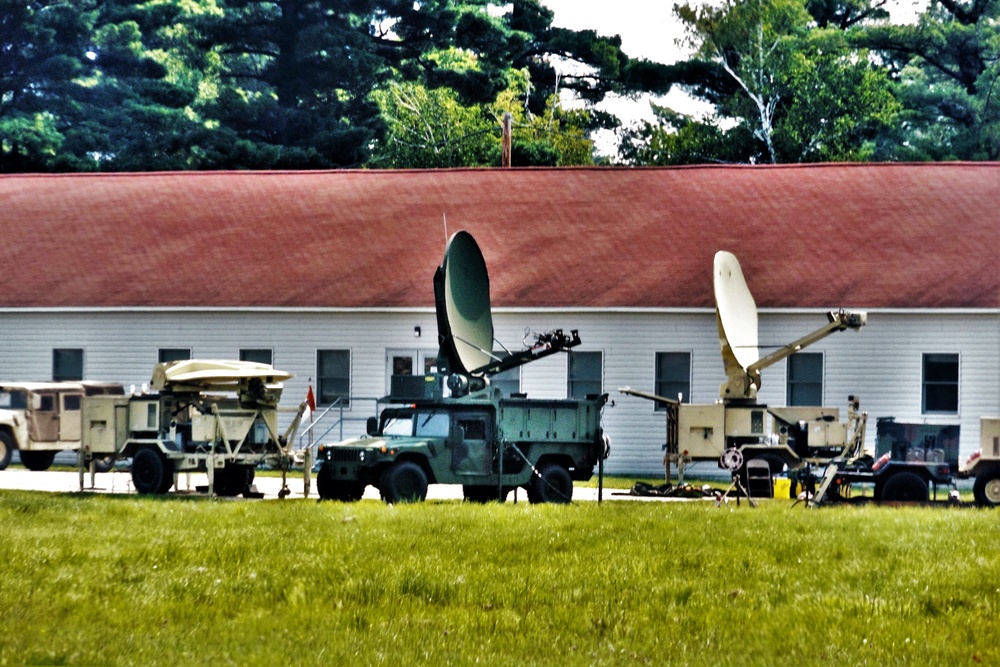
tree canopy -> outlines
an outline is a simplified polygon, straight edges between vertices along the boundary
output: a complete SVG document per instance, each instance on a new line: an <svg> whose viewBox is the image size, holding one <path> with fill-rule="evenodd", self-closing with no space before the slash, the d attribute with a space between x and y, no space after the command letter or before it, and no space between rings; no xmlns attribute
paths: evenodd
<svg viewBox="0 0 1000 667"><path fill-rule="evenodd" d="M632 61L621 51L619 39L551 27L552 13L534 0L422 0L149 0L134 2L111 0L0 2L3 47L0 51L0 170L288 168L349 167L397 163L377 154L401 119L385 115L394 95L398 112L402 93L449 101L457 116L441 118L443 123L480 115L506 97L511 112L530 119L560 113L551 105L557 75L553 59L569 59L586 67L586 74L562 77L560 87L577 92L588 105L598 102L609 92L632 90L625 73ZM592 125L608 122L606 115L574 116L569 139L553 137L547 150L533 152L546 162L561 151L563 159L592 159L567 149ZM465 152L478 163L491 155L475 149ZM470 127L452 130L470 135Z"/></svg>
<svg viewBox="0 0 1000 667"><path fill-rule="evenodd" d="M694 54L690 60L660 70L667 84L676 85L716 108L714 118L692 118L663 107L654 109L658 120L627 129L623 135L622 160L635 164L669 164L710 161L783 162L842 160L994 160L1000 158L1000 128L995 93L999 93L1000 0L932 0L914 25L891 24L884 0L730 0L720 3L675 5L675 13L687 28L687 42Z"/></svg>
<svg viewBox="0 0 1000 667"><path fill-rule="evenodd" d="M627 56L619 37L553 27L553 13L536 0L0 0L0 171L434 167L500 164L500 120L506 112L513 116L514 164L538 165L590 164L595 160L591 133L620 123L596 107L607 95L664 94L675 86L710 104L716 113L703 119L657 105L656 121L624 129L618 161L629 164L851 160L1000 159L1000 56L1000 0L933 0L914 25L889 23L885 0L734 0L674 6L685 27L689 59L668 65Z"/></svg>

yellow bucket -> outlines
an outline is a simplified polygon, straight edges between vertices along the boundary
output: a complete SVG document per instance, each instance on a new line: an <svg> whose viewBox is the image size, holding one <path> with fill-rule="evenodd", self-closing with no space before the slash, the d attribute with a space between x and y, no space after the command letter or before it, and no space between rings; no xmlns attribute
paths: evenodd
<svg viewBox="0 0 1000 667"><path fill-rule="evenodd" d="M774 498L780 498L785 499L790 498L791 482L787 477L776 477L774 480Z"/></svg>

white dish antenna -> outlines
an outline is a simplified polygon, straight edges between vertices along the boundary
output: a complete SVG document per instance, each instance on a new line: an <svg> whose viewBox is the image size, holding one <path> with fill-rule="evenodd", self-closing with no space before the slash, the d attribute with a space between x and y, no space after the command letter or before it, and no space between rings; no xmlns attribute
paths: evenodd
<svg viewBox="0 0 1000 667"><path fill-rule="evenodd" d="M850 329L857 330L865 325L867 317L865 312L832 311L827 314L827 323L815 331L779 348L762 358L759 351L757 307L744 278L739 262L731 252L718 251L714 259L714 289L716 304L717 323L722 355L727 379L720 387L720 396L724 399L755 399L762 380L761 375L762 370L835 332Z"/></svg>
<svg viewBox="0 0 1000 667"><path fill-rule="evenodd" d="M731 375L731 371L738 371L744 374L750 366L758 362L760 358L758 338L758 320L757 307L744 278L738 259L730 252L718 251L714 259L714 289L718 327L723 359L727 375Z"/></svg>

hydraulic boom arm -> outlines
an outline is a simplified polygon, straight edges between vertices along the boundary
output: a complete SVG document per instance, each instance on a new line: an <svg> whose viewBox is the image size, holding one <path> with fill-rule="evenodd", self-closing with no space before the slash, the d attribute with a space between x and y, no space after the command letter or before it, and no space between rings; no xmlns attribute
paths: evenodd
<svg viewBox="0 0 1000 667"><path fill-rule="evenodd" d="M780 348L768 355L749 365L745 370L734 366L729 368L727 380L720 386L720 396L725 399L754 398L761 385L761 371L835 332L850 329L858 330L865 325L867 317L866 312L848 312L842 310L835 312L831 311L827 314L828 324L799 339Z"/></svg>

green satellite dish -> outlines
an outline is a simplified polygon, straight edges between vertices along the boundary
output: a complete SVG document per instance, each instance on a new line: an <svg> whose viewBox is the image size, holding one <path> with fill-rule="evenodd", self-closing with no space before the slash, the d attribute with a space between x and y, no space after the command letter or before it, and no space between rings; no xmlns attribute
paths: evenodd
<svg viewBox="0 0 1000 667"><path fill-rule="evenodd" d="M443 262L435 279L435 289L440 345L451 372L480 377L495 360L492 354L494 335L490 298L489 277L484 257L477 243L471 234L465 231L459 231L454 234L448 242Z"/></svg>

